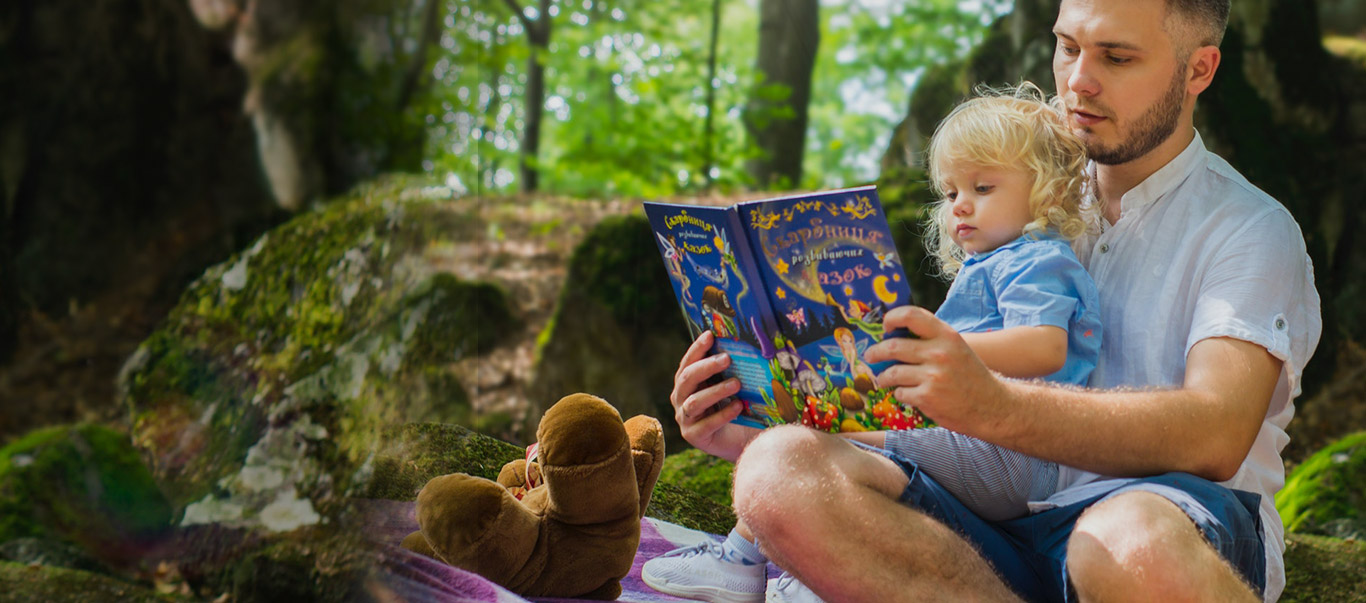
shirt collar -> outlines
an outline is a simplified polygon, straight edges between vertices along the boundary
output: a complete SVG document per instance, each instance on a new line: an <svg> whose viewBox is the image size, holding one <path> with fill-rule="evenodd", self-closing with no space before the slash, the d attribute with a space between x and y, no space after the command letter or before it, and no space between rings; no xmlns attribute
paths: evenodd
<svg viewBox="0 0 1366 603"><path fill-rule="evenodd" d="M1192 140L1184 150L1174 158L1122 196L1120 201L1121 216L1131 211L1145 207L1161 199L1187 179L1190 174L1204 163L1206 155L1200 133L1196 131ZM1096 173L1096 164L1092 161L1088 167L1088 174L1094 179Z"/></svg>
<svg viewBox="0 0 1366 603"><path fill-rule="evenodd" d="M981 253L968 255L963 262L963 267L984 261L998 252L1018 247L1031 241L1040 240L1061 240L1061 235L1054 228L1049 228L1044 230L1037 230L1025 233L1016 239L1000 246L993 250Z"/></svg>

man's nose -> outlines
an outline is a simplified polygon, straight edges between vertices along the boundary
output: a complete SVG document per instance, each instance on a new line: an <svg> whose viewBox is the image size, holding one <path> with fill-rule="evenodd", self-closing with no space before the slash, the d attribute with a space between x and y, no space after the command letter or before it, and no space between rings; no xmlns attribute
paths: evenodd
<svg viewBox="0 0 1366 603"><path fill-rule="evenodd" d="M1093 97L1099 94L1101 90L1099 81L1094 75L1094 68L1093 59L1084 54L1070 65L1070 72L1067 77L1067 89L1082 97Z"/></svg>

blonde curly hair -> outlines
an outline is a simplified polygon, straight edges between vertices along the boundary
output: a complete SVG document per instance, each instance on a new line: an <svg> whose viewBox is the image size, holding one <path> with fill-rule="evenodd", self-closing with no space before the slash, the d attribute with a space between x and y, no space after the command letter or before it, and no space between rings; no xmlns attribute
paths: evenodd
<svg viewBox="0 0 1366 603"><path fill-rule="evenodd" d="M1047 97L1035 84L1024 82L1017 86L1002 89L978 88L976 97L959 104L937 126L927 150L930 184L939 200L934 204L925 238L928 251L938 259L942 276L953 279L960 269L967 254L949 236L948 224L952 209L944 191L949 166L967 163L990 168L1020 169L1034 176L1028 203L1034 220L1023 228L1025 233L1054 229L1069 242L1085 233L1092 221L1092 210L1082 205L1087 156L1084 143L1068 128L1060 99Z"/></svg>

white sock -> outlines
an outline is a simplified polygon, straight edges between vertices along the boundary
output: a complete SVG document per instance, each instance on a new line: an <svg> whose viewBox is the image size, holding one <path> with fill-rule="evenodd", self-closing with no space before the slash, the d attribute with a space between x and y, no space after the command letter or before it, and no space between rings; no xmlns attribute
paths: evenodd
<svg viewBox="0 0 1366 603"><path fill-rule="evenodd" d="M722 558L727 561L736 562L746 565L754 565L767 563L768 559L759 549L757 545L744 538L734 527L729 533L727 539L722 543L723 553Z"/></svg>

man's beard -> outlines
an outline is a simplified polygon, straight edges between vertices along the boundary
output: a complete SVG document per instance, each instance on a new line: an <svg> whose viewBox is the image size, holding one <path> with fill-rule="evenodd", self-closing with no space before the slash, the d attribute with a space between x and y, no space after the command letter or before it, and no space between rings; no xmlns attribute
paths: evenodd
<svg viewBox="0 0 1366 603"><path fill-rule="evenodd" d="M1159 101L1135 121L1131 135L1114 147L1103 147L1099 143L1087 142L1087 156L1098 164L1109 165L1123 164L1144 156L1165 141L1176 129L1180 116L1185 95L1185 69L1178 67L1167 91Z"/></svg>

